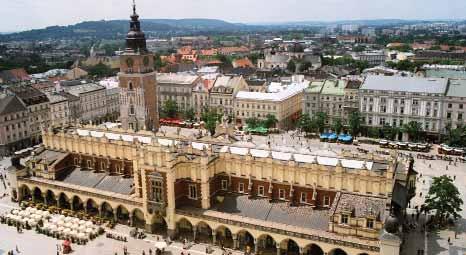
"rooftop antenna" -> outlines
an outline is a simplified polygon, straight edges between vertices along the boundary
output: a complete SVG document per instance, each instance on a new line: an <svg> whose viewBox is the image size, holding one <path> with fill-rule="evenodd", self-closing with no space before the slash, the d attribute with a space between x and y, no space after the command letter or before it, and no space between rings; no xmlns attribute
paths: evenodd
<svg viewBox="0 0 466 255"><path fill-rule="evenodd" d="M136 14L136 5L135 0L133 0L133 14Z"/></svg>

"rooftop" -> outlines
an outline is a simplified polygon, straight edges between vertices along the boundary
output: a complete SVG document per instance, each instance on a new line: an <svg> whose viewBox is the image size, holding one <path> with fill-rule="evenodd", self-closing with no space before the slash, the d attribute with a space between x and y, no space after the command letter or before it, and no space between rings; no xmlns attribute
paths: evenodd
<svg viewBox="0 0 466 255"><path fill-rule="evenodd" d="M161 83L168 84L175 84L186 85L190 85L197 81L199 78L199 76L185 73L160 73L158 74L157 75L157 81L160 85Z"/></svg>
<svg viewBox="0 0 466 255"><path fill-rule="evenodd" d="M332 215L335 214L339 214L343 212L350 212L352 215L352 217L362 218L369 217L374 217L381 221L384 217L386 206L386 199L369 196L359 195L347 193L337 193L329 213Z"/></svg>
<svg viewBox="0 0 466 255"><path fill-rule="evenodd" d="M285 202L269 202L268 198L249 199L247 195L243 195L237 196L229 195L224 198L223 202L215 206L214 210L221 212L227 213L260 220L285 224L312 229L317 229L327 231L329 218L327 210L315 210L309 206L291 207Z"/></svg>
<svg viewBox="0 0 466 255"><path fill-rule="evenodd" d="M257 92L239 91L236 97L237 99L267 101L278 102L283 101L296 95L303 92L304 89L308 86L309 82L305 82L303 83L294 83L287 86L282 90L275 93Z"/></svg>
<svg viewBox="0 0 466 255"><path fill-rule="evenodd" d="M78 85L67 87L65 87L65 91L73 95L79 97L81 93L82 94L86 93L105 89L105 87L97 84L91 83L87 83L85 84Z"/></svg>
<svg viewBox="0 0 466 255"><path fill-rule="evenodd" d="M323 86L323 88L321 92L321 94L326 95L337 95L342 96L344 95L344 91L347 82L342 80L326 80Z"/></svg>
<svg viewBox="0 0 466 255"><path fill-rule="evenodd" d="M457 80L451 79L449 83L448 90L446 96L453 97L466 97L466 80L462 79L455 79Z"/></svg>
<svg viewBox="0 0 466 255"><path fill-rule="evenodd" d="M363 90L394 91L408 92L419 93L424 93L443 94L446 92L448 81L447 79L439 78L431 78L409 77L392 76L388 76L368 75L360 88Z"/></svg>
<svg viewBox="0 0 466 255"><path fill-rule="evenodd" d="M80 168L76 168L63 178L60 181L67 183L111 192L127 195L131 195L133 188L133 178L124 178L121 176L111 176L106 173L94 172L86 170L81 170Z"/></svg>
<svg viewBox="0 0 466 255"><path fill-rule="evenodd" d="M27 109L23 103L18 99L18 97L11 95L6 95L2 94L4 95L0 95L0 115L4 115L21 111L26 111Z"/></svg>

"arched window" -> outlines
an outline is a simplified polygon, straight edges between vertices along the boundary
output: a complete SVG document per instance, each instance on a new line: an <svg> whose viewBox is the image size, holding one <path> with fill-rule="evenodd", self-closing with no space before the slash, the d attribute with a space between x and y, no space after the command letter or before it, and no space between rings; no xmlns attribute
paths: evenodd
<svg viewBox="0 0 466 255"><path fill-rule="evenodd" d="M133 86L132 82L129 82L129 87L128 85L129 90L133 91L131 90L133 90Z"/></svg>

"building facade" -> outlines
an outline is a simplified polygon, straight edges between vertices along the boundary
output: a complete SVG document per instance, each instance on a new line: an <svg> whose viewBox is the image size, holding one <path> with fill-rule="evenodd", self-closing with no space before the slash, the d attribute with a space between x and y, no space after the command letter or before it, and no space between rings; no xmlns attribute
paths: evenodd
<svg viewBox="0 0 466 255"><path fill-rule="evenodd" d="M444 99L443 108L443 123L442 132L447 132L447 129L453 129L466 125L466 80L455 79L451 79L449 82L448 89L446 95Z"/></svg>
<svg viewBox="0 0 466 255"><path fill-rule="evenodd" d="M12 86L7 89L14 94L25 104L28 109L28 113L29 121L27 125L29 129L28 134L31 139L32 144L39 144L41 141L41 132L43 128L47 128L50 123L50 104L48 99L46 95L37 89L30 86Z"/></svg>
<svg viewBox="0 0 466 255"><path fill-rule="evenodd" d="M55 93L53 94L47 94L47 96L50 102L50 122L51 127L56 127L64 125L68 125L70 121L70 109L68 99L60 94Z"/></svg>
<svg viewBox="0 0 466 255"><path fill-rule="evenodd" d="M360 89L360 111L363 117L363 121L367 126L380 127L387 125L394 127L400 127L412 121L418 122L422 124L422 129L428 134L437 134L441 131L443 124L443 104L444 96L447 90L448 80L439 78L400 77L394 76L367 76ZM407 134L403 134L403 141L408 139Z"/></svg>
<svg viewBox="0 0 466 255"><path fill-rule="evenodd" d="M298 118L302 110L302 102L303 90L308 86L309 82L305 82L293 83L289 85L285 85L283 89L278 92L258 92L240 91L235 98L234 107L236 123L238 125L245 125L248 118L256 118L260 120L266 119L268 114L276 117L277 122L275 128L284 129L292 128L294 123Z"/></svg>
<svg viewBox="0 0 466 255"><path fill-rule="evenodd" d="M222 113L229 116L234 116L234 99L236 95L239 91L248 91L248 84L242 76L218 76L210 92L210 107L218 112Z"/></svg>
<svg viewBox="0 0 466 255"><path fill-rule="evenodd" d="M179 111L183 112L189 109L193 109L192 101L192 97L194 88L201 82L201 78L199 76L195 75L180 73L162 73L158 75L157 79L158 85L158 97L159 109L161 109L166 101L169 100L176 102Z"/></svg>
<svg viewBox="0 0 466 255"><path fill-rule="evenodd" d="M283 152L270 148L245 146L241 143L218 145L216 141L208 142L195 141L190 137L157 137L148 131L130 132L119 129L101 129L94 126L78 127L54 132L50 130L44 133L44 145L36 150L26 165L26 170L17 171L17 186L14 190L19 201L34 201L112 219L119 223L126 224L177 238L202 241L245 251L317 255L399 254L385 252L380 234L389 235L391 242L400 245L399 233L396 218L401 217L407 205L392 197L403 195L408 202L413 192L413 179L412 164L397 158L393 155L383 158L376 155L346 155L322 156L308 152Z"/></svg>
<svg viewBox="0 0 466 255"><path fill-rule="evenodd" d="M107 96L105 87L94 83L85 83L83 84L63 87L65 92L79 98L79 112L78 117L81 122L86 122L101 123L104 119L107 112L106 105Z"/></svg>
<svg viewBox="0 0 466 255"><path fill-rule="evenodd" d="M0 94L0 155L3 156L9 155L18 150L28 147L31 143L28 122L29 124L29 112L27 107L17 96L4 94Z"/></svg>

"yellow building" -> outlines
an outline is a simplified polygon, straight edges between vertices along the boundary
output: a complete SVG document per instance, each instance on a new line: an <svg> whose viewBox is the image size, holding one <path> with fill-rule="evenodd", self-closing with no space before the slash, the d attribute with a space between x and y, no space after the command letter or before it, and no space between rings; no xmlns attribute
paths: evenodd
<svg viewBox="0 0 466 255"><path fill-rule="evenodd" d="M398 218L402 214L413 188L407 186L413 172L406 164L395 157L379 158L374 155L319 155L303 152L286 152L274 151L266 146L254 146L250 143L228 144L200 142L188 137L174 136L158 137L148 131L129 132L119 129L106 129L89 126L57 131L50 130L43 134L44 145L35 151L24 169L17 171L17 196L20 201L34 201L112 219L120 223L144 228L149 232L167 234L174 238L194 239L243 250L249 248L257 252L286 252L290 254L399 254L384 252L380 237L381 232L389 236L390 247L399 247L400 243L396 238L397 228L396 221L389 217L390 210ZM391 232L386 232L383 227L386 218L390 219Z"/></svg>

